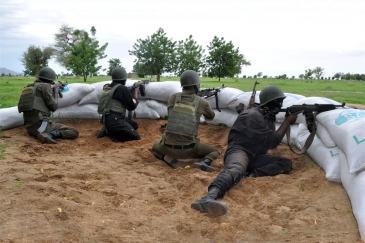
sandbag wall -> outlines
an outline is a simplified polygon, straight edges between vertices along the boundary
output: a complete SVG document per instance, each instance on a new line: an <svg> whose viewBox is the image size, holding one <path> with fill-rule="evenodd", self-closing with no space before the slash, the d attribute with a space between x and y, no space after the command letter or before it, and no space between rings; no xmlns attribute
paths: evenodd
<svg viewBox="0 0 365 243"><path fill-rule="evenodd" d="M342 183L350 198L353 208L354 215L358 222L359 229L362 239L365 240L365 194L361 192L365 185L365 111L344 107L318 114L316 120L317 132L312 144L307 152L310 156L325 172L326 179L336 183ZM97 108L103 86L112 81L105 81L92 84L75 83L67 85L63 91L63 98L59 100L59 108L51 116L55 118L82 119L100 119ZM166 81L164 82L151 82L146 85L146 96L142 97L139 95L138 99L140 103L134 112L136 118L161 119L167 118L167 100L172 93L181 92L180 81ZM214 120L207 120L202 117L200 121L210 124L232 126L238 114L235 109L239 103L243 103L246 110L252 92L246 92L233 88L225 87L218 92L218 106L221 111L219 112L216 106L216 101L214 96L207 99L216 114ZM291 125L290 142L285 136L282 141L285 145L289 143L301 149L310 133L306 127L304 115L299 115L295 124ZM340 102L321 97L306 97L298 94L284 93L287 97L283 103L283 109L292 105L331 104L340 105ZM0 109L0 127L4 130L23 125L23 118L16 107ZM276 116L277 120L276 127L280 126L285 117L285 113L281 112ZM126 87L132 86L135 80L127 80ZM259 91L256 91L255 102L259 103Z"/></svg>

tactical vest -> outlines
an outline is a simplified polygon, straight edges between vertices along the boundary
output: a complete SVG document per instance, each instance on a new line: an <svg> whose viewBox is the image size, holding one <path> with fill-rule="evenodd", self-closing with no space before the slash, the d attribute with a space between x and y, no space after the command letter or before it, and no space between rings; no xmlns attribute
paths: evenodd
<svg viewBox="0 0 365 243"><path fill-rule="evenodd" d="M117 87L121 85L122 84L117 84L113 87L110 86L110 84L106 84L108 85L105 85L101 94L101 95L98 107L98 113L103 115L108 114L111 110L118 113L122 113L120 114L125 117L126 109L124 106L121 102L117 100L112 98L115 91Z"/></svg>
<svg viewBox="0 0 365 243"><path fill-rule="evenodd" d="M18 109L19 113L33 110L42 112L50 116L50 112L44 101L42 97L38 95L36 91L38 86L43 85L48 85L50 84L38 83L34 83L36 84L31 84L26 86L23 90L18 103Z"/></svg>
<svg viewBox="0 0 365 243"><path fill-rule="evenodd" d="M192 104L185 104L181 103L181 93L177 93L174 106L169 115L167 124L165 132L177 134L192 137L196 137L198 133L199 120L197 120L196 116L200 99L200 97L196 96Z"/></svg>

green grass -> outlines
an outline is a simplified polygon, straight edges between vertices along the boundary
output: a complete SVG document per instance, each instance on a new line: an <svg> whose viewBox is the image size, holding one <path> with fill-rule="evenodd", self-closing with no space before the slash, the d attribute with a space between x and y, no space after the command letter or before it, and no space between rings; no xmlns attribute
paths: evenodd
<svg viewBox="0 0 365 243"><path fill-rule="evenodd" d="M269 79L236 79L222 78L220 82L215 78L206 78L202 78L201 88L221 87L223 84L227 87L236 88L246 92L252 92L254 82L257 80L259 83L255 89L260 90L268 85L274 85L278 86L286 93L300 94L309 97L325 97L342 103L342 102L354 104L365 104L365 81L317 80L287 80ZM17 105L23 87L34 81L34 77L0 77L0 109L3 108L12 107ZM92 77L87 79L87 82L83 82L83 79L77 79L73 77L66 77L58 80L66 81L69 83L85 83L90 84L92 83L111 80L111 76L105 76L103 77ZM160 81L179 81L179 77L162 77ZM152 82L157 79L152 78Z"/></svg>

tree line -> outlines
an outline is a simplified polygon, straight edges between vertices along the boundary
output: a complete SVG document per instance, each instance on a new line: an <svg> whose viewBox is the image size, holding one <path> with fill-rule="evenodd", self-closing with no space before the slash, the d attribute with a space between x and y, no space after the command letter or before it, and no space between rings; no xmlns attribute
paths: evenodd
<svg viewBox="0 0 365 243"><path fill-rule="evenodd" d="M226 77L230 78L237 77L241 72L242 66L252 65L239 50L239 47L236 48L231 41L227 41L222 37L215 36L207 47L207 53L205 53L205 49L194 40L192 34L183 40L175 41L168 37L161 27L156 32L144 39L137 39L131 50L128 50L129 55L135 56L133 70L139 77L143 77L147 75L155 76L158 82L162 74L167 73L172 73L179 77L184 70L194 70L204 77L221 78ZM100 44L96 37L96 30L93 25L89 32L84 30L76 29L67 25L62 25L59 30L54 36L54 43L46 47L38 47L34 45L30 45L27 50L23 52L20 60L25 68L23 72L25 76L32 75L36 76L41 68L47 66L50 59L55 58L55 61L73 75L82 76L85 82L89 76L98 76L100 69L110 75L113 68L118 66L122 66L120 59L116 58L108 59L109 67L102 69L102 66L98 65L98 61L108 56L104 54L109 43ZM307 69L304 74L300 74L298 78L305 79L313 79L313 75L317 79L323 79L324 69L320 67L312 69ZM347 79L349 74L338 73L331 79ZM365 74L350 75L351 79L365 80ZM261 72L253 77L266 78L268 77ZM287 74L276 76L275 78L288 79Z"/></svg>

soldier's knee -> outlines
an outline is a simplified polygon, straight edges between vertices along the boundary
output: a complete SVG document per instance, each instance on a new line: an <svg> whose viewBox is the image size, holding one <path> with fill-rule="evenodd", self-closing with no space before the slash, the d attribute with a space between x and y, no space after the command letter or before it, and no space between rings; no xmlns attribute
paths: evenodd
<svg viewBox="0 0 365 243"><path fill-rule="evenodd" d="M236 185L241 179L243 175L242 171L238 170L238 169L234 167L232 168L228 168L230 169L223 171L228 174L232 177L234 185Z"/></svg>

